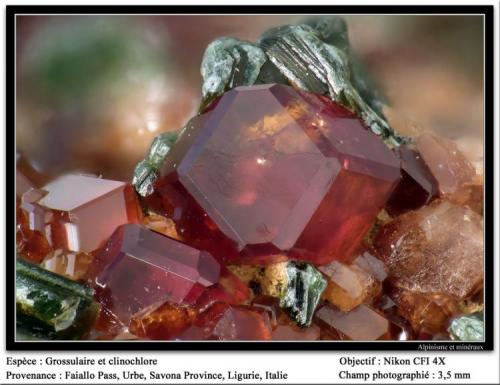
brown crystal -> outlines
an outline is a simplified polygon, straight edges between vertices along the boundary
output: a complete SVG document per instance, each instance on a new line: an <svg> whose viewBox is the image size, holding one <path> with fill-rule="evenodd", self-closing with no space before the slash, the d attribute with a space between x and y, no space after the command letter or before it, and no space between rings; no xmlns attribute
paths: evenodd
<svg viewBox="0 0 500 385"><path fill-rule="evenodd" d="M43 232L30 228L30 219L27 213L22 208L18 202L16 210L16 218L17 222L16 229L16 245L18 254L23 258L34 263L40 263L51 250L49 243Z"/></svg>
<svg viewBox="0 0 500 385"><path fill-rule="evenodd" d="M447 197L447 199L456 204L460 206L466 206L473 210L482 216L483 215L484 197L484 188L482 183L467 183L458 190L453 194Z"/></svg>
<svg viewBox="0 0 500 385"><path fill-rule="evenodd" d="M362 269L356 265L348 265L335 261L327 265L321 266L320 269L328 278L328 285L323 295L326 300L335 305L342 311L349 311L364 302L368 302L381 291L380 283Z"/></svg>
<svg viewBox="0 0 500 385"><path fill-rule="evenodd" d="M196 318L198 313L195 308L187 305L180 305L167 302L162 304L155 304L144 309L134 315L131 320L129 327L130 332L137 336L154 340L168 340L178 335L190 326Z"/></svg>
<svg viewBox="0 0 500 385"><path fill-rule="evenodd" d="M476 291L481 286L483 278L483 240L482 219L477 213L466 207L460 207L446 201L440 201L418 210L404 214L381 228L374 244L378 254L388 266L390 275L397 280L397 285L407 290L423 293L440 293L458 298L464 298Z"/></svg>
<svg viewBox="0 0 500 385"><path fill-rule="evenodd" d="M182 240L177 231L175 227L175 223L169 218L153 213L148 213L148 215L143 218L143 224L150 229L175 239Z"/></svg>
<svg viewBox="0 0 500 385"><path fill-rule="evenodd" d="M62 249L58 249L52 251L46 256L41 264L42 267L57 274L62 275L74 280L84 279L86 275L86 272L93 260L93 255L89 253L80 253L72 252Z"/></svg>
<svg viewBox="0 0 500 385"><path fill-rule="evenodd" d="M396 307L397 314L403 317L411 324L412 328L416 333L420 333L421 330L425 330L429 333L436 333L446 331L450 317L458 311L457 302L450 298L446 297L435 297L405 290L394 288L390 292L390 296Z"/></svg>

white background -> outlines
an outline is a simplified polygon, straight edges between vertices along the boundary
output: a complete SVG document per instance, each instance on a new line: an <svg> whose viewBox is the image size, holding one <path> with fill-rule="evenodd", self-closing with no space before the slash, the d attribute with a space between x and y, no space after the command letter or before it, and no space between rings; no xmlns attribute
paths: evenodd
<svg viewBox="0 0 500 385"><path fill-rule="evenodd" d="M390 352L384 354L373 352L360 353L322 352L205 352L131 352L127 353L111 352L107 354L87 352L44 352L37 353L5 351L5 317L0 317L0 383L6 383L5 374L7 356L19 358L29 356L43 361L48 355L57 358L83 356L96 358L117 356L132 357L139 355L160 360L157 368L144 367L136 370L147 373L151 370L167 372L180 372L187 370L198 372L236 370L240 372L258 372L282 370L289 375L288 381L295 383L324 383L341 382L337 376L338 371L346 369L339 364L339 357L344 356L360 358L370 356L394 356L413 359L416 355L432 356L436 355L445 356L448 364L445 368L431 367L425 369L461 372L466 371L471 372L471 378L465 383L499 383L499 320L498 307L499 287L498 238L495 237L494 256L486 256L495 260L495 352L482 352L430 353L410 352L406 353ZM495 141L495 230L498 235L498 110L497 108L495 123L496 136ZM0 212L4 219L5 179L4 175L5 165L5 137L3 133L0 137L2 153L0 157L1 182ZM499 42L498 33L499 15L497 2L491 1L474 2L446 1L441 0L438 4L490 4L495 6L495 45ZM250 2L222 1L218 0L217 4L311 4L311 1L256 1ZM53 0L48 3L44 1L8 1L1 4L51 4L66 5L70 2ZM108 0L104 2L98 1L77 1L72 4L140 4L136 1L114 1ZM495 107L498 108L498 49L495 53ZM1 76L2 87L1 100L2 122L5 122L5 77ZM37 366L29 372L43 371L62 372L70 368L58 367L43 367ZM0 39L2 46L1 52L5 55L5 7L3 13ZM0 232L1 250L5 250L5 222L2 218L0 222ZM5 310L5 284L0 284L0 308ZM374 4L369 1L335 1L335 4ZM183 4L214 4L216 1L190 1L186 0L178 3ZM143 4L167 5L175 3L164 0L158 1L139 2ZM8 254L0 264L0 277L5 277L5 259L14 257ZM106 367L72 368L72 370L106 371ZM400 4L412 4L408 2L379 1L375 3L395 5ZM412 371L419 368L394 367L392 371ZM419 5L435 5L436 1L418 1ZM5 60L1 60L2 74L5 74ZM314 1L314 4L331 4L332 2ZM371 368L363 367L354 370L367 371ZM12 371L29 371L10 367ZM68 383L68 381L59 380L52 383ZM447 383L457 383L457 380L448 380ZM114 371L121 372L121 368L114 367ZM376 366L374 371L385 368ZM437 383L436 379L432 380L428 383ZM28 383L21 379L18 383ZM169 383L164 380L156 383ZM360 383L360 379L351 382ZM81 380L73 383L86 382ZM427 382L420 380L416 383ZM6 129L12 130L13 126ZM94 380L101 383L106 382Z"/></svg>

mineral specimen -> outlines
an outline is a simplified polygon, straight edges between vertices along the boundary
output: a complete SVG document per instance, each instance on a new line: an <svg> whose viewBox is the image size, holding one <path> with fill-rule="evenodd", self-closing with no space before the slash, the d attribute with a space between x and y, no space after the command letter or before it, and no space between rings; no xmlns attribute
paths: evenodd
<svg viewBox="0 0 500 385"><path fill-rule="evenodd" d="M176 222L178 232L186 241L227 261L270 263L276 262L272 255L281 257L287 253L292 257L320 264L336 259L345 259L353 253L383 207L399 177L399 163L393 154L377 136L369 132L358 118L349 111L321 96L310 94L280 84L237 88L224 94L215 107L192 121L167 156L153 194L146 197L146 203L157 211L165 213Z"/></svg>
<svg viewBox="0 0 500 385"><path fill-rule="evenodd" d="M345 21L339 17L308 18L304 23L269 29L255 44L234 38L218 38L207 47L202 64L202 101L197 115L180 131L163 133L155 138L145 158L135 168L132 184L79 175L63 175L48 184L22 156L17 155L16 204L18 257L40 264L36 267L18 258L16 280L17 336L24 339L85 338L97 340L218 340L222 341L407 340L441 340L480 341L484 339L483 300L483 206L482 143L476 141L473 150L465 137L459 143L466 155L450 140L411 129L412 141L395 132L383 116L386 110L398 126L398 112L386 107L385 99L351 48ZM165 128L156 120L152 131Z"/></svg>
<svg viewBox="0 0 500 385"><path fill-rule="evenodd" d="M472 294L482 285L483 275L483 243L482 218L475 212L465 207L460 207L446 201L438 201L416 211L409 212L400 216L381 228L374 245L381 257L388 266L390 276L397 278L398 286L407 290L423 293L440 293L460 299Z"/></svg>

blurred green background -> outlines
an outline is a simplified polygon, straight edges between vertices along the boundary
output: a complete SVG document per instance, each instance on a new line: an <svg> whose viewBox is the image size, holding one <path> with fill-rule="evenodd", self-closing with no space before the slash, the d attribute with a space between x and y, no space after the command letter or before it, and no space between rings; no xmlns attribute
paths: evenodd
<svg viewBox="0 0 500 385"><path fill-rule="evenodd" d="M201 88L200 63L206 45L217 36L230 36L253 41L268 27L301 21L301 16L260 16L17 16L16 127L17 147L38 169L51 176L70 171L79 171L122 180L130 179L135 165L144 155L153 137L161 132L180 128L195 112L199 103ZM469 136L480 142L483 128L483 21L481 16L357 16L346 16L351 44L373 74L392 104L387 114L395 128L411 135L423 129L433 130L469 143Z"/></svg>

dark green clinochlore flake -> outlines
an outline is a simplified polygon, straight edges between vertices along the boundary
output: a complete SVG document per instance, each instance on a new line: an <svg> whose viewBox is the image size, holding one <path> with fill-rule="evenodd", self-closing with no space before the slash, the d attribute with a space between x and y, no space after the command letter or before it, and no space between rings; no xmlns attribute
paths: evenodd
<svg viewBox="0 0 500 385"><path fill-rule="evenodd" d="M143 197L153 194L154 184L159 176L159 170L167 154L179 136L179 132L168 132L159 135L154 139L151 145L146 158L138 163L134 171L134 174L132 182L138 194Z"/></svg>
<svg viewBox="0 0 500 385"><path fill-rule="evenodd" d="M93 290L87 286L65 278L17 258L16 263L16 325L23 335L29 335L34 338L51 339L81 339L92 327L98 314L99 306L93 299Z"/></svg>
<svg viewBox="0 0 500 385"><path fill-rule="evenodd" d="M319 31L307 24L300 25L290 25L274 28L264 33L259 42L268 57L293 86L312 93L326 94L333 100L358 114L370 130L384 139L389 146L398 146L403 139L396 135L384 118L375 111L363 98L352 80L357 78L356 82L365 92L368 85L365 78L358 69L357 76L352 74L352 55L344 50L322 40L321 37L327 36L328 41L336 41L324 29ZM345 38L339 38L340 44L345 49L346 45Z"/></svg>
<svg viewBox="0 0 500 385"><path fill-rule="evenodd" d="M327 285L326 281L320 272L310 264L294 262L289 262L287 265L288 284L280 299L280 307L287 311L291 319L295 321L300 327L306 327L310 325L316 308L320 300L321 296Z"/></svg>
<svg viewBox="0 0 500 385"><path fill-rule="evenodd" d="M228 90L238 86L249 86L255 84L261 69L267 59L263 50L254 44L236 39L227 37L222 37L215 40L208 45L203 56L201 67L201 74L203 79L202 92L202 103L200 109L202 111L216 98Z"/></svg>
<svg viewBox="0 0 500 385"><path fill-rule="evenodd" d="M303 22L312 27L317 33L319 38L325 43L333 46L341 50L347 55L350 69L350 79L353 86L359 93L363 99L378 115L383 116L382 107L388 103L387 99L377 83L369 73L366 67L359 58L351 47L348 36L348 29L346 21L342 17L336 16L311 17Z"/></svg>
<svg viewBox="0 0 500 385"><path fill-rule="evenodd" d="M388 102L360 60L352 50L349 42L347 24L343 18L336 16L309 18L300 25L289 25L273 28L264 33L256 45L251 43L231 38L220 38L212 42L206 49L201 68L203 78L201 112L205 110L213 100L228 90L237 86L272 83L288 84L309 92L327 95L333 100L358 114L372 132L382 137L390 148L410 140L399 135L390 127L382 113L382 107Z"/></svg>
<svg viewBox="0 0 500 385"><path fill-rule="evenodd" d="M453 339L461 341L484 341L484 316L482 311L479 312L461 316L454 319L448 329L448 333L449 332Z"/></svg>

